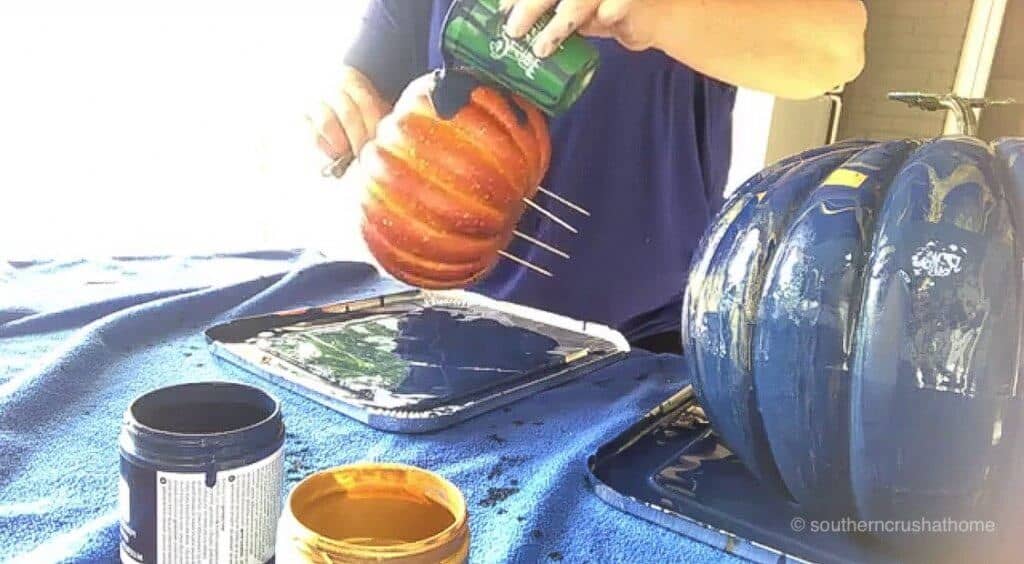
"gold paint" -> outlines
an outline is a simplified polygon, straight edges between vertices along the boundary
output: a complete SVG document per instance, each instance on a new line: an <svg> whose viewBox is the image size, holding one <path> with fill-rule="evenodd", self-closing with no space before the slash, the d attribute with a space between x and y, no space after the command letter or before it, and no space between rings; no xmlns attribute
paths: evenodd
<svg viewBox="0 0 1024 564"><path fill-rule="evenodd" d="M576 361L588 356L590 352L590 348L584 348L577 351L572 352L566 355L565 354L564 362L568 364Z"/></svg>
<svg viewBox="0 0 1024 564"><path fill-rule="evenodd" d="M469 540L468 518L464 498L457 488L445 479L428 471L406 465L365 463L335 468L311 475L297 485L289 495L278 530L276 561L282 564L398 562L405 564L438 563L453 564L466 562L468 556Z"/></svg>
<svg viewBox="0 0 1024 564"><path fill-rule="evenodd" d="M867 175L851 169L843 168L838 168L830 174L822 184L824 186L838 186L856 189L861 187L868 177Z"/></svg>
<svg viewBox="0 0 1024 564"><path fill-rule="evenodd" d="M925 165L929 179L929 195L930 203L928 217L928 222L937 224L941 221L945 210L945 201L949 194L959 187L966 184L976 184L984 188L988 185L987 179L975 164L966 163L960 165L947 177L941 179L933 167ZM984 226L982 221L976 226L970 217L958 217L953 222L963 229L978 233L982 232ZM991 197L987 190L981 189L984 207L991 203Z"/></svg>

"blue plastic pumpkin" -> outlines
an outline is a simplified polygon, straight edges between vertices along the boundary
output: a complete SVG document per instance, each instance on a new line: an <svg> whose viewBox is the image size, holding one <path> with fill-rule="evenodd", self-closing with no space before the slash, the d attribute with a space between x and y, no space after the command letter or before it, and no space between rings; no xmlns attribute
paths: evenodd
<svg viewBox="0 0 1024 564"><path fill-rule="evenodd" d="M788 158L753 177L732 195L706 233L693 262L683 309L683 343L697 395L715 431L755 476L812 512L877 520L974 518L991 510L993 494L1023 454L1013 449L1022 444L1018 370L1022 317L1022 261L1024 225L1024 139L1006 139L991 145L966 135L925 141L843 142Z"/></svg>

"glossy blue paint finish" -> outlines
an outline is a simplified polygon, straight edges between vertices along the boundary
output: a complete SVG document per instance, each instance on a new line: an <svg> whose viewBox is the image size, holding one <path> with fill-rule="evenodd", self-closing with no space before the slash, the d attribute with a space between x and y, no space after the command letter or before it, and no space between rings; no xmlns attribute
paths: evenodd
<svg viewBox="0 0 1024 564"><path fill-rule="evenodd" d="M1008 410L1019 409L1016 393L1020 272L1014 226L989 146L970 138L944 138L930 142L918 152L897 177L883 207L869 265L855 349L851 412L851 474L858 512L864 519L967 518L978 516L986 493L1005 464L1017 429L1006 425Z"/></svg>
<svg viewBox="0 0 1024 564"><path fill-rule="evenodd" d="M697 396L717 434L760 481L790 495L808 514L854 515L867 520L1024 517L1002 500L1024 492L1024 411L1018 383L1024 325L1024 268L1018 235L1024 224L1024 139L1008 139L992 145L968 137L948 137L927 142L853 143L822 148L771 166L738 189L708 230L693 263L683 308L683 341Z"/></svg>
<svg viewBox="0 0 1024 564"><path fill-rule="evenodd" d="M1024 406L1017 405L1016 409L1011 408L1005 420L1011 428L1018 430L1010 436L1014 453L1009 470L1000 477L1010 483L1008 487L997 493L1010 503L1003 503L1003 510L998 522L1014 532L1024 530L1024 513L1020 508L1020 500L1024 499ZM1011 210L1017 233L1024 233L1024 139L1002 139L996 142L995 147L999 165L999 172ZM1018 299L1021 305L1018 320L1018 328L1024 335L1024 301L1020 301L1024 295L1024 286ZM1020 276L1024 276L1024 242L1017 241L1018 258L1023 267ZM1019 371L1024 358L1024 339L1019 343L1016 363ZM1021 404L1020 387L1014 403ZM1021 375L1018 371L1018 382Z"/></svg>
<svg viewBox="0 0 1024 564"><path fill-rule="evenodd" d="M781 488L781 482L771 456L755 401L751 368L752 333L764 273L793 212L814 188L838 166L858 151L858 147L840 147L806 159L795 159L791 165L778 168L764 175L760 184L748 186L745 192L731 200L711 229L699 253L689 280L684 308L684 345L699 398L717 432L733 451L762 482Z"/></svg>
<svg viewBox="0 0 1024 564"><path fill-rule="evenodd" d="M1009 138L996 141L995 150L999 164L999 172L1016 221L1016 225L1018 229L1024 228L1024 138Z"/></svg>
<svg viewBox="0 0 1024 564"><path fill-rule="evenodd" d="M848 514L852 506L848 466L850 369L854 327L859 308L862 270L872 241L877 211L889 185L918 142L898 141L870 146L844 162L833 183L828 180L814 190L791 221L768 270L755 325L754 378L757 401L772 454L789 493L805 507Z"/></svg>
<svg viewBox="0 0 1024 564"><path fill-rule="evenodd" d="M833 144L811 149L782 159L768 166L744 182L730 195L730 199L735 199L763 185L773 183L791 168L821 155L834 152L843 149L862 149L877 143L873 141L860 139L839 141Z"/></svg>

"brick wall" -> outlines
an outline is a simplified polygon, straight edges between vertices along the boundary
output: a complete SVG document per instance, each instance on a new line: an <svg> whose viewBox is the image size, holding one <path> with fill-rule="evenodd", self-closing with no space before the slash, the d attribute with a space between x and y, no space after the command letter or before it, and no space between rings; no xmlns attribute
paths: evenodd
<svg viewBox="0 0 1024 564"><path fill-rule="evenodd" d="M941 134L945 112L923 112L886 99L888 91L920 91L946 93L952 90L964 35L974 0L865 0L869 17L866 39L866 63L863 73L852 83L847 86L843 98L844 106L838 134L838 139L861 138L890 139L904 137L927 137Z"/></svg>

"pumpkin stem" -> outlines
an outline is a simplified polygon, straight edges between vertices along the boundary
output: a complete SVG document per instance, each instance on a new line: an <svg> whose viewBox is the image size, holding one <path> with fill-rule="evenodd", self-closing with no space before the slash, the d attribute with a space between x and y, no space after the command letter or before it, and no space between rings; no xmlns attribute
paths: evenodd
<svg viewBox="0 0 1024 564"><path fill-rule="evenodd" d="M946 110L952 111L957 121L961 133L970 136L977 136L978 128L978 117L975 110L997 105L1017 104L1015 99L994 100L982 98L967 98L952 94L941 94L913 92L891 92L887 95L890 100L904 102L910 107L930 111Z"/></svg>

